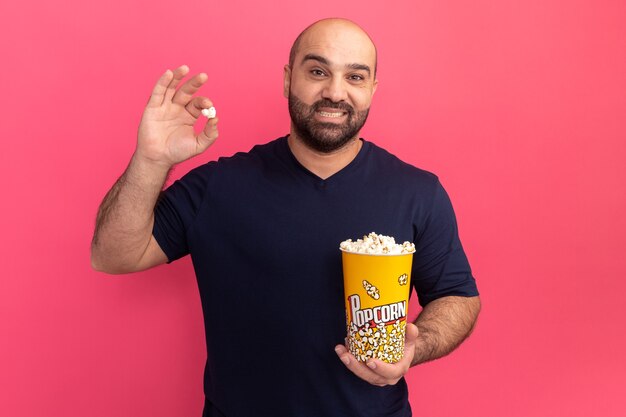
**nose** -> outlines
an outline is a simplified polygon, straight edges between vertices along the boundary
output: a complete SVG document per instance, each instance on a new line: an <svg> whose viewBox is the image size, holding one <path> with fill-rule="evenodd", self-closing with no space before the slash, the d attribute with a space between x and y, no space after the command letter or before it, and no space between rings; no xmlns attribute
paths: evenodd
<svg viewBox="0 0 626 417"><path fill-rule="evenodd" d="M336 103L347 100L347 92L346 87L344 81L341 77L330 77L327 82L322 92L322 97Z"/></svg>

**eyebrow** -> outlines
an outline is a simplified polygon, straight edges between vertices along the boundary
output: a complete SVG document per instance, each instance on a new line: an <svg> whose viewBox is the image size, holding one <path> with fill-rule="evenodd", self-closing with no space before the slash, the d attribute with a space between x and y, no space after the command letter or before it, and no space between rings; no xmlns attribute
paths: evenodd
<svg viewBox="0 0 626 417"><path fill-rule="evenodd" d="M324 57L319 55L313 54L306 54L302 60L302 64L303 63L309 60L313 60L325 65L330 66L330 62ZM366 71L371 76L371 71L369 66L364 64L354 63L346 64L345 67L356 70L361 70Z"/></svg>

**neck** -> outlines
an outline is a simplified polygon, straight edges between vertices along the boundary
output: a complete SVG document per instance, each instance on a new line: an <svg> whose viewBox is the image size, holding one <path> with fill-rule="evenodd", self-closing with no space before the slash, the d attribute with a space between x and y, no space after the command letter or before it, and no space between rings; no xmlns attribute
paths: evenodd
<svg viewBox="0 0 626 417"><path fill-rule="evenodd" d="M338 172L349 164L355 158L362 146L362 141L358 139L358 135L341 148L329 153L322 153L314 150L306 146L302 140L292 131L288 138L288 144L292 153L301 165L314 174L322 179L326 179Z"/></svg>

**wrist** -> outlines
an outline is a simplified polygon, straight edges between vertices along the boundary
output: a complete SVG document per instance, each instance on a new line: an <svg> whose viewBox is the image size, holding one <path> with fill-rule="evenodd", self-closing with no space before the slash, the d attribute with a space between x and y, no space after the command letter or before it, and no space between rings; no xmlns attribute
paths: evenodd
<svg viewBox="0 0 626 417"><path fill-rule="evenodd" d="M151 159L144 156L137 152L135 152L132 157L127 170L124 176L125 181L140 187L152 190L158 188L159 192L161 190L170 172L174 165Z"/></svg>
<svg viewBox="0 0 626 417"><path fill-rule="evenodd" d="M140 152L136 150L133 154L131 160L130 165L145 173L152 174L151 176L157 177L165 175L166 177L169 172L175 165L167 161L158 160L144 155Z"/></svg>

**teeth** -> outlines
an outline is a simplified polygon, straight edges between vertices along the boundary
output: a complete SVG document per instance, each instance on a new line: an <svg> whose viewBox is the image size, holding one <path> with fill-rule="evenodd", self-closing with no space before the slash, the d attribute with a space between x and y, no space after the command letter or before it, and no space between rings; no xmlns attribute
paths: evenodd
<svg viewBox="0 0 626 417"><path fill-rule="evenodd" d="M324 117L330 117L334 118L341 117L343 114L343 112L333 113L321 111L320 110L319 114Z"/></svg>

